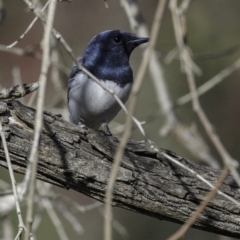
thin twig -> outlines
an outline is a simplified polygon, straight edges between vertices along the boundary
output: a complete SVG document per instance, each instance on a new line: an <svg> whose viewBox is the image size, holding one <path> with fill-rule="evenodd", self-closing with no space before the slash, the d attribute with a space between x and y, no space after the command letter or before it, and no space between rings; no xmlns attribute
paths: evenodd
<svg viewBox="0 0 240 240"><path fill-rule="evenodd" d="M143 81L144 76L148 66L151 53L155 45L157 39L158 33L160 29L167 4L168 4L168 0L159 0L158 6L154 17L152 30L151 32L150 39L151 39L141 63L136 79L133 86L129 100L129 113L126 117L126 123L124 132L122 138L120 142L115 156L113 165L110 174L110 176L106 191L106 201L104 217L105 217L104 226L104 240L112 240L112 197L113 189L116 179L117 174L121 161L124 149L127 142L131 134L132 126L132 121L131 116L133 115L134 111L137 101L137 95L139 91Z"/></svg>
<svg viewBox="0 0 240 240"><path fill-rule="evenodd" d="M13 189L11 188L9 188L4 191L1 191L0 196L0 218L7 215L15 208L16 208L15 198L14 196ZM19 204L23 199L23 185L24 184L20 183L15 187L17 188L18 198Z"/></svg>
<svg viewBox="0 0 240 240"><path fill-rule="evenodd" d="M109 7L107 0L104 0L104 4L106 8L110 8Z"/></svg>
<svg viewBox="0 0 240 240"><path fill-rule="evenodd" d="M229 170L227 165L226 164L223 170L215 185L215 188L210 191L206 196L205 198L197 208L195 212L192 215L186 222L184 225L182 225L180 229L175 233L166 240L177 240L183 237L189 229L195 222L198 218L201 213L202 213L209 203L215 196L216 195L218 190L225 179L227 177Z"/></svg>
<svg viewBox="0 0 240 240"><path fill-rule="evenodd" d="M74 215L79 212L82 213L84 213L95 209L98 208L103 205L103 203L98 201L95 201L95 202L84 206L78 203L72 199L65 195L54 193L56 192L50 191L52 192L49 192L43 196L41 197L46 197L51 198L56 201L56 199L61 199L65 201L69 206L69 209Z"/></svg>
<svg viewBox="0 0 240 240"><path fill-rule="evenodd" d="M184 169L189 172L196 176L196 178L197 178L201 181L208 185L211 189L213 189L215 188L213 184L212 184L207 180L195 171L192 169L183 164L178 160L165 153L161 152L158 154L162 154L165 157L170 161ZM235 199L226 194L219 190L218 189L217 193L230 201L240 208L240 202L235 200Z"/></svg>
<svg viewBox="0 0 240 240"><path fill-rule="evenodd" d="M6 45L4 45L0 44L0 51L8 53L10 53L14 54L18 56L27 56L35 58L39 60L41 59L41 54L37 53L34 52L32 48L32 46L28 46L27 48L23 49L18 47L14 47L10 49L8 49Z"/></svg>
<svg viewBox="0 0 240 240"><path fill-rule="evenodd" d="M11 44L7 46L7 48L11 48L13 47L21 41L30 30L36 22L38 19L38 17L35 17L33 21L32 21L28 27L24 32L16 41ZM46 9L49 4L50 0L44 5L44 6L41 11L42 12Z"/></svg>
<svg viewBox="0 0 240 240"><path fill-rule="evenodd" d="M175 34L177 44L179 49L182 65L184 69L185 74L186 74L190 90L192 101L193 109L196 113L208 136L212 142L225 163L229 168L235 180L240 187L240 177L236 169L238 165L236 161L231 157L220 140L218 136L215 132L210 122L202 108L199 101L194 75L191 62L190 60L191 58L188 51L188 47L184 43L181 23L179 17L179 13L177 5L177 0L171 0L170 4L170 8L172 12L172 16Z"/></svg>
<svg viewBox="0 0 240 240"><path fill-rule="evenodd" d="M122 238L123 239L127 239L125 240L129 239L129 234L125 226L121 224L118 220L114 219L113 220L113 224L112 222L113 226L113 230L114 228L117 233L118 231L118 233Z"/></svg>
<svg viewBox="0 0 240 240"><path fill-rule="evenodd" d="M12 167L11 162L7 145L3 129L1 121L0 122L0 133L3 146L7 162L9 172L12 186L15 202L17 215L18 217L18 224L19 222L18 228L18 232L16 238L15 236L15 240L22 234L23 230L25 230L25 226L23 220L21 210L19 203L19 199L17 190L16 185L16 181L14 176Z"/></svg>
<svg viewBox="0 0 240 240"><path fill-rule="evenodd" d="M55 226L55 228L58 234L60 239L63 240L67 240L69 239L64 229L64 227L58 216L55 211L51 202L48 198L44 197L41 200L41 202L43 206L47 212L49 216L52 221L52 222ZM39 187L39 191L41 195L45 195L50 191L52 191L51 186L50 184L46 183L40 183L41 185L41 187Z"/></svg>
<svg viewBox="0 0 240 240"><path fill-rule="evenodd" d="M51 0L48 11L48 16L46 24L44 33L43 46L43 55L41 71L39 82L40 82L40 86L37 105L37 109L35 121L35 130L34 139L31 151L28 167L25 177L25 181L27 186L29 186L29 190L27 200L27 204L26 224L27 228L25 238L25 240L28 240L31 234L31 231L33 219L33 201L35 189L36 173L38 161L38 148L40 136L42 128L42 121L43 115L42 117L45 95L45 88L46 84L49 65L50 51L50 41L52 28L54 19L57 0Z"/></svg>
<svg viewBox="0 0 240 240"><path fill-rule="evenodd" d="M62 214L62 215L70 224L76 233L80 236L82 236L83 235L85 231L83 227L78 220L78 218L77 218L71 213L66 205L59 201L58 203L55 203L55 207L57 207Z"/></svg>
<svg viewBox="0 0 240 240"><path fill-rule="evenodd" d="M198 86L197 92L198 96L200 96L204 94L213 88L218 84L220 83L230 75L234 72L240 68L240 59L239 59L230 66L221 71L215 76L209 80L199 87ZM176 103L178 106L183 105L191 101L191 94L189 93L179 98L176 102Z"/></svg>
<svg viewBox="0 0 240 240"><path fill-rule="evenodd" d="M125 240L129 239L129 234L127 230L117 219L113 218L112 222L113 230L115 230L122 238L123 239L127 239ZM102 208L97 209L99 210L100 214L104 216L104 209Z"/></svg>
<svg viewBox="0 0 240 240"><path fill-rule="evenodd" d="M34 92L33 93L29 99L26 105L31 107L32 106L35 99L37 95L37 92L36 91Z"/></svg>
<svg viewBox="0 0 240 240"><path fill-rule="evenodd" d="M209 52L196 54L197 53L193 54L193 59L196 61L205 61L217 59L223 57L234 54L240 49L240 45L239 43L234 45L233 46L227 47L223 49L216 51Z"/></svg>
<svg viewBox="0 0 240 240"><path fill-rule="evenodd" d="M61 81L61 79L59 69L56 65L52 65L51 68L51 79L56 92L59 93L54 97L58 100L56 101L59 102L59 100L63 101L64 105L68 104L67 103L67 99L65 95L66 95L66 90L63 85ZM57 48L57 42L55 38L53 36L51 39L52 52L51 53L51 59L52 59L54 63L59 63L59 56ZM54 100L53 101L54 103Z"/></svg>
<svg viewBox="0 0 240 240"><path fill-rule="evenodd" d="M51 203L47 198L43 198L42 201L42 203L48 214L52 221L52 222L55 226L55 228L61 240L67 240L69 239L64 229L64 227L62 223L56 213Z"/></svg>
<svg viewBox="0 0 240 240"><path fill-rule="evenodd" d="M90 211L103 205L104 204L98 201L95 202L91 204L84 206L83 206L79 204L74 201L72 201L73 205L74 205L74 209L76 209L76 210L81 212L82 213L86 213L84 212Z"/></svg>
<svg viewBox="0 0 240 240"><path fill-rule="evenodd" d="M79 211L82 213L103 205L101 202L97 202L86 206L82 206L77 203L70 198L64 195L59 194L61 195L55 193L52 189L50 184L46 183L38 182L38 190L42 199L46 199L50 202L54 202L53 203L51 207L57 208L62 215L70 224L77 234L80 236L84 234L84 229L78 220L75 216L77 211Z"/></svg>
<svg viewBox="0 0 240 240"><path fill-rule="evenodd" d="M13 85L22 85L21 71L20 70L19 66L15 65L15 67L14 65L12 69Z"/></svg>
<svg viewBox="0 0 240 240"><path fill-rule="evenodd" d="M13 66L12 70L13 84L14 85L23 85L21 74L21 73L20 69L18 65L14 65L16 66ZM25 100L24 98L19 101L22 102L24 104L25 104Z"/></svg>
<svg viewBox="0 0 240 240"><path fill-rule="evenodd" d="M0 44L0 51L14 54L20 56L27 56L38 60L42 60L42 57L40 53L38 53L34 52L31 46L28 47L24 49L16 47L11 48L9 49L4 45ZM66 75L70 74L69 73L69 69L65 66L64 65L59 63L60 62L55 62L51 57L51 65L52 65L58 68L62 72Z"/></svg>
<svg viewBox="0 0 240 240"><path fill-rule="evenodd" d="M0 24L2 24L5 19L6 15L6 9L5 9L3 0L0 0Z"/></svg>
<svg viewBox="0 0 240 240"><path fill-rule="evenodd" d="M44 218L43 219L45 212L45 210L43 206L41 201L38 200L40 199L37 200L38 206L35 213L33 225L32 230L33 235L35 235L35 234L39 227L41 223Z"/></svg>
<svg viewBox="0 0 240 240"><path fill-rule="evenodd" d="M47 183L41 182L39 181L37 185L39 195L38 199L40 198L41 200L39 205L40 209L40 211L43 206L45 207L53 223L56 226L56 230L60 236L62 234L61 233L57 228L63 228L64 226L61 222L61 221L58 217L54 209L55 208L57 208L62 215L70 224L79 236L83 235L84 231L83 227L82 226L78 220L70 210L72 210L68 207L65 206L67 205L63 203L63 197L62 195L58 196L57 195L53 190L51 185ZM41 210L40 214L37 220L38 220L38 224L40 223L41 219L42 212ZM70 198L66 197L68 201L69 206L72 206L69 203ZM35 223L36 221L35 219L33 225L37 227ZM65 230L62 236L66 235ZM56 217L57 219L55 223L55 221ZM61 236L60 237L62 240Z"/></svg>

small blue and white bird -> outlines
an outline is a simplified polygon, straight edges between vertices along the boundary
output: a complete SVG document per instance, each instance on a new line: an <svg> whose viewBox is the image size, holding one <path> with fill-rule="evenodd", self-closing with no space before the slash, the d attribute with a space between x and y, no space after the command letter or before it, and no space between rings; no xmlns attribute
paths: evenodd
<svg viewBox="0 0 240 240"><path fill-rule="evenodd" d="M138 46L149 41L149 38L138 38L133 34L118 30L109 30L100 33L92 38L79 61L82 65L84 67L94 75L104 84L110 89L112 89L119 98L125 103L129 96L133 82L133 74L129 62L129 58L133 50ZM98 84L92 80L75 65L72 69L68 83L68 105L70 116L70 121L75 124L88 127L94 129L104 128L117 114L120 110L120 106L112 95L106 91Z"/></svg>

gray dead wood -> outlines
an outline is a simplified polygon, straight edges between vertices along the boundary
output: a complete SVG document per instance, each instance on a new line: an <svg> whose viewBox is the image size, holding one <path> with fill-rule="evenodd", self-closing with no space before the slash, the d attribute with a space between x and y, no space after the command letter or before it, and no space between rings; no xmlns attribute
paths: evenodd
<svg viewBox="0 0 240 240"><path fill-rule="evenodd" d="M14 99L23 97L32 92L37 90L39 87L39 82L35 82L35 83L26 84L13 86L14 87L7 87L1 90L0 93L0 100L3 99Z"/></svg>
<svg viewBox="0 0 240 240"><path fill-rule="evenodd" d="M161 153L166 153L194 170L214 184L220 174L219 170L194 164L168 150L161 149L159 154L152 152L144 142L129 141L126 148L114 191L113 200L114 206L123 208L160 219L180 223L185 222L210 190L208 186L199 180L192 174L168 161ZM45 112L43 132L41 136L38 172L38 179L51 183L63 188L75 190L103 202L107 181L114 156L119 140L115 137L110 137L101 132L81 128L63 120L60 116ZM32 144L35 110L27 107L15 101L0 102L0 119L3 125L14 170L19 173L25 174L27 161L29 157ZM193 226L202 230L233 237L240 238L240 208L218 194L211 202ZM220 189L240 202L240 191L230 174ZM2 146L0 146L0 166L7 167L5 156Z"/></svg>

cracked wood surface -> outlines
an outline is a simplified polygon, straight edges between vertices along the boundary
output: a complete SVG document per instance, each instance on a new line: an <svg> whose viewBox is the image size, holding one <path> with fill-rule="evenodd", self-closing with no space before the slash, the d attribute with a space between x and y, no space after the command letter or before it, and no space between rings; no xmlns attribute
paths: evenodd
<svg viewBox="0 0 240 240"><path fill-rule="evenodd" d="M210 189L206 184L202 182L194 175L168 161L161 153L166 153L194 170L209 181L214 184L220 174L219 170L194 164L168 150L161 149L157 155L143 142L129 141L127 145L114 189L113 200L113 205L160 219L175 222L181 224L186 221L206 195ZM41 136L38 171L37 178L63 188L75 190L100 201L104 201L105 191L111 167L119 140L113 136L107 136L102 132L87 129L83 129L64 120L60 116L45 112L43 132ZM24 174L31 149L33 133L35 110L27 107L16 101L0 102L0 118L2 122L14 171ZM240 208L218 194L210 203L193 226L206 231L233 237L240 238ZM220 189L240 202L240 190L229 174ZM0 143L0 166L7 167L4 151Z"/></svg>

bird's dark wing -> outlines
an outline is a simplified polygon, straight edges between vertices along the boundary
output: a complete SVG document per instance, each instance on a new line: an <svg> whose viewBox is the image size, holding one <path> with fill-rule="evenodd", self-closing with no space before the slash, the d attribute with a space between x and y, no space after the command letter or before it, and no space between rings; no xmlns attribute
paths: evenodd
<svg viewBox="0 0 240 240"><path fill-rule="evenodd" d="M68 103L69 101L69 92L71 88L71 85L73 84L71 84L74 80L76 75L80 72L82 71L80 70L75 64L72 68L68 81L68 94L67 99L68 97ZM81 65L82 63L82 59L81 57L78 61Z"/></svg>

